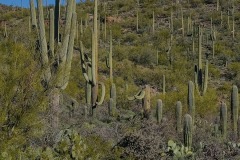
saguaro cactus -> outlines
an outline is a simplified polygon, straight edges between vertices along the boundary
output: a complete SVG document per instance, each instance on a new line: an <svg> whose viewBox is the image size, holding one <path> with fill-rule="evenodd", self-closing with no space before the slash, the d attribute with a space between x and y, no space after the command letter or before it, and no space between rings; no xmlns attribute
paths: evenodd
<svg viewBox="0 0 240 160"><path fill-rule="evenodd" d="M163 111L162 112L163 108L162 100L160 99L157 100L156 111L156 117L158 125L160 122L161 124L162 119L162 115Z"/></svg>
<svg viewBox="0 0 240 160"><path fill-rule="evenodd" d="M184 118L183 134L184 138L183 136L184 140L184 146L188 148L188 150L191 150L192 146L192 134L193 130L192 117L188 114L186 114Z"/></svg>
<svg viewBox="0 0 240 160"><path fill-rule="evenodd" d="M34 0L30 0L30 5L31 19L31 28L33 29L37 27L36 13L35 9Z"/></svg>
<svg viewBox="0 0 240 160"><path fill-rule="evenodd" d="M162 85L163 91L163 95L167 94L166 93L166 88L165 79L165 75L163 75L163 85L162 83L163 87Z"/></svg>
<svg viewBox="0 0 240 160"><path fill-rule="evenodd" d="M145 88L141 90L135 95L131 97L128 97L128 100L136 100L134 99L142 100L142 105L144 112L144 116L145 118L149 118L150 110L151 109L150 102L150 87L149 85L145 85Z"/></svg>
<svg viewBox="0 0 240 160"><path fill-rule="evenodd" d="M117 104L116 100L117 101L116 89L116 85L113 83L111 86L110 94L110 98L114 99L113 100L113 107L116 108L116 102Z"/></svg>
<svg viewBox="0 0 240 160"><path fill-rule="evenodd" d="M85 54L84 56L84 51L82 42L80 40L80 53L82 69L82 72L86 81L85 93L85 97L88 110L89 109L91 105L91 88L92 76L91 63L91 59Z"/></svg>
<svg viewBox="0 0 240 160"><path fill-rule="evenodd" d="M75 0L69 0L67 4L66 19L66 24L64 32L63 42L59 50L55 51L53 43L54 44L52 36L54 27L52 22L53 18L53 11L50 11L50 33L50 50L48 50L45 33L44 19L43 14L42 0L37 0L38 21L39 35L40 51L41 57L40 61L42 66L44 69L43 82L44 80L44 87L47 89L52 89L50 98L52 111L52 127L56 129L58 126L58 118L60 103L60 90L64 90L67 87L70 74L71 67L71 63L73 51L76 23L77 16L75 12L75 7L76 3ZM57 65L50 65L49 60L54 60L53 64L59 64ZM57 58L53 58L51 57L59 57Z"/></svg>
<svg viewBox="0 0 240 160"><path fill-rule="evenodd" d="M237 135L237 126L238 118L239 102L238 91L238 87L235 85L232 86L231 99L231 117L233 129L235 135Z"/></svg>
<svg viewBox="0 0 240 160"><path fill-rule="evenodd" d="M176 110L175 114L176 118L176 129L178 133L181 132L182 126L182 105L180 101L177 101L176 106Z"/></svg>
<svg viewBox="0 0 240 160"><path fill-rule="evenodd" d="M110 29L110 43L109 56L106 60L106 64L109 69L110 82L112 85L113 81L113 70L112 55L112 48L113 50L112 45L112 32Z"/></svg>
<svg viewBox="0 0 240 160"><path fill-rule="evenodd" d="M136 29L138 33L139 27L139 14L137 9L136 18Z"/></svg>
<svg viewBox="0 0 240 160"><path fill-rule="evenodd" d="M202 95L204 95L205 94L207 90L208 76L208 62L206 59L206 63L204 76L204 80L203 81L203 76L202 59L202 30L200 26L199 25L198 41L199 45L198 43L198 66L195 66L195 85L198 93Z"/></svg>
<svg viewBox="0 0 240 160"><path fill-rule="evenodd" d="M155 14L153 10L152 21L152 28L154 34L155 32Z"/></svg>
<svg viewBox="0 0 240 160"><path fill-rule="evenodd" d="M3 33L4 38L7 38L8 37L7 26L7 25L5 21L4 30L4 35Z"/></svg>
<svg viewBox="0 0 240 160"><path fill-rule="evenodd" d="M94 32L92 32L92 59L91 59L85 54L84 54L82 41L81 43L80 41L80 53L82 68L82 72L87 84L86 87L86 102L88 106L90 111L90 115L93 116L94 114L94 108L98 107L97 106L97 105L101 105L103 103L105 95L105 85L101 82L96 82L96 79L92 78L95 77L95 73L96 59L94 51L95 51L95 47ZM94 103L92 93L93 95L93 88L97 85L101 85L102 87L102 92L100 100L95 102Z"/></svg>
<svg viewBox="0 0 240 160"><path fill-rule="evenodd" d="M220 108L220 127L221 133L223 138L225 139L227 135L227 107L225 103L223 102L222 101Z"/></svg>
<svg viewBox="0 0 240 160"><path fill-rule="evenodd" d="M194 89L194 85L192 81L189 81L188 86L188 109L189 113L192 117L193 122L194 124L195 116L195 102Z"/></svg>
<svg viewBox="0 0 240 160"><path fill-rule="evenodd" d="M182 29L182 36L183 38L185 33L184 30L184 20L182 6L181 9L181 15Z"/></svg>
<svg viewBox="0 0 240 160"><path fill-rule="evenodd" d="M114 104L115 109L116 107L116 87L114 83L113 82L113 70L112 55L112 32L110 29L110 45L109 56L106 60L106 64L109 69L109 74L111 87L110 94L110 98L113 98Z"/></svg>
<svg viewBox="0 0 240 160"><path fill-rule="evenodd" d="M96 0L94 2L94 25L92 33L92 55L91 59L85 54L83 53L83 49L80 49L80 51L82 67L83 74L86 81L89 85L89 88L91 85L91 99L90 115L93 116L94 116L94 110L97 106L102 104L104 100L105 94L105 87L104 83L98 81L98 29L97 22L98 24L97 17L97 11L98 1ZM98 93L98 85L101 85L102 89L101 88L102 92L100 99L99 100ZM82 42L80 42L80 48L83 48ZM92 71L87 71L90 70ZM90 95L90 94L86 94L89 95Z"/></svg>

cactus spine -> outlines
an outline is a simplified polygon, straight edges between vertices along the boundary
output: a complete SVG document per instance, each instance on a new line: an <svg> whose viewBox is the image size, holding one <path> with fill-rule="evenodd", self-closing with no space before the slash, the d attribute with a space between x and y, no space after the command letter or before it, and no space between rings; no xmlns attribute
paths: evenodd
<svg viewBox="0 0 240 160"><path fill-rule="evenodd" d="M162 119L162 115L163 111L162 112L163 108L162 100L160 99L157 100L156 111L156 116L158 125L160 122L161 124Z"/></svg>
<svg viewBox="0 0 240 160"><path fill-rule="evenodd" d="M192 81L189 81L188 86L188 109L189 113L192 117L193 122L194 124L195 116L195 102L194 89L194 85Z"/></svg>
<svg viewBox="0 0 240 160"><path fill-rule="evenodd" d="M220 108L220 127L221 133L223 138L225 139L227 135L227 107L225 103L223 102L222 101Z"/></svg>
<svg viewBox="0 0 240 160"><path fill-rule="evenodd" d="M176 129L178 133L181 132L182 124L182 105L180 101L177 101L176 106L176 110L175 114L176 118Z"/></svg>
<svg viewBox="0 0 240 160"><path fill-rule="evenodd" d="M188 114L187 113L184 117L184 123L183 130L184 142L184 146L188 148L188 150L191 150L192 146L192 136L193 128L192 117Z"/></svg>
<svg viewBox="0 0 240 160"><path fill-rule="evenodd" d="M239 104L238 89L239 88L235 85L233 85L231 95L231 117L233 128L234 134L237 135L237 128L238 118Z"/></svg>

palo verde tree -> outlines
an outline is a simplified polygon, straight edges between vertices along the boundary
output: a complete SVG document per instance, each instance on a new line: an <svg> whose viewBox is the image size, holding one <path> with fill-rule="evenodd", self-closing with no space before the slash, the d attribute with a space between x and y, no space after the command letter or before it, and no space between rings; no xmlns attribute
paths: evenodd
<svg viewBox="0 0 240 160"><path fill-rule="evenodd" d="M0 153L6 152L15 154L17 148L21 148L27 145L35 138L40 137L43 133L43 118L39 115L44 112L47 106L45 95L45 90L41 86L39 77L42 73L41 69L33 58L33 55L28 51L24 45L19 42L18 43L12 42L10 38L8 41L2 42L0 40L0 52L1 56L0 61L0 75L1 73L0 82L0 101L1 105L0 110L0 126L1 130L0 135L1 139L0 144Z"/></svg>

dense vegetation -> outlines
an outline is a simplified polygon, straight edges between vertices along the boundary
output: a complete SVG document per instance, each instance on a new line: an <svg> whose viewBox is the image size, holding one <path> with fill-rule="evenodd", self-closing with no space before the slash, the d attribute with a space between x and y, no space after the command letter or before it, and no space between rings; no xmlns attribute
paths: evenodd
<svg viewBox="0 0 240 160"><path fill-rule="evenodd" d="M240 0L206 0L176 1L164 0L99 0L83 2L76 4L75 0L68 0L65 6L60 6L57 0L55 6L42 7L42 0L31 1L31 9L16 8L0 5L0 62L1 68L0 89L0 159L178 159L240 159L240 129L239 106L240 68L240 50L239 46L240 36Z"/></svg>

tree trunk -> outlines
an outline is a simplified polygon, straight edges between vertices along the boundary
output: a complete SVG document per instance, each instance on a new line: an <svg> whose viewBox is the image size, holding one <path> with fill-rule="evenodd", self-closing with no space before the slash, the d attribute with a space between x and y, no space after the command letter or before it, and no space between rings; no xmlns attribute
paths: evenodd
<svg viewBox="0 0 240 160"><path fill-rule="evenodd" d="M50 116L51 120L50 123L53 130L57 130L59 126L59 121L60 105L60 90L57 88L55 88L51 91L50 96L50 104L51 114L51 118Z"/></svg>

